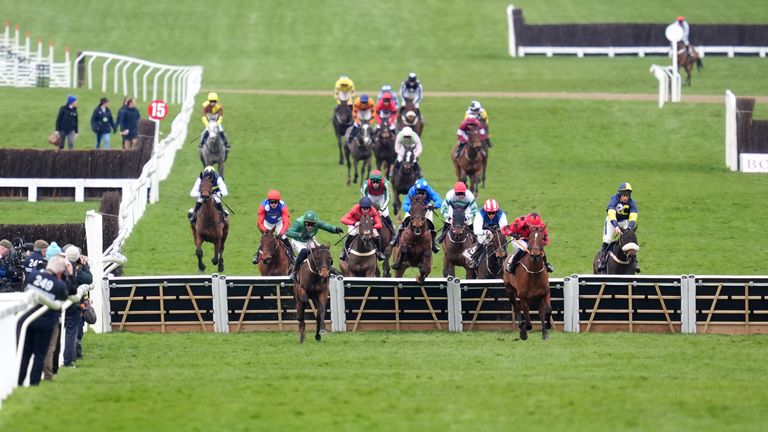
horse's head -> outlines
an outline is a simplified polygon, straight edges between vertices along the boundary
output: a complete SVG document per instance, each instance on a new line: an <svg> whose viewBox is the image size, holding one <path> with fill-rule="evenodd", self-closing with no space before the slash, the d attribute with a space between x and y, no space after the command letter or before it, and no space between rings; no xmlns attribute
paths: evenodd
<svg viewBox="0 0 768 432"><path fill-rule="evenodd" d="M467 230L465 215L465 206L457 205L453 205L453 214L450 229L452 234L456 235L460 235L464 234Z"/></svg>
<svg viewBox="0 0 768 432"><path fill-rule="evenodd" d="M416 123L418 118L416 112L413 110L405 110L402 116L402 119L406 125L410 126L414 126Z"/></svg>
<svg viewBox="0 0 768 432"><path fill-rule="evenodd" d="M261 261L269 265L273 257L277 255L278 249L278 240L274 232L274 228L267 231L262 235L260 243L261 257Z"/></svg>
<svg viewBox="0 0 768 432"><path fill-rule="evenodd" d="M620 228L621 232L619 239L619 244L622 250L630 259L634 259L636 255L640 248L637 242L636 234L634 230L630 228Z"/></svg>
<svg viewBox="0 0 768 432"><path fill-rule="evenodd" d="M413 232L417 235L421 235L426 225L426 212L427 214L426 206L423 201L424 197L421 197L417 194L415 198L413 199L410 211L410 227Z"/></svg>
<svg viewBox="0 0 768 432"><path fill-rule="evenodd" d="M371 145L372 141L372 133L370 125L366 123L361 126L360 133L358 136L358 141L361 146L367 147Z"/></svg>
<svg viewBox="0 0 768 432"><path fill-rule="evenodd" d="M213 182L210 176L204 176L201 180L199 188L200 197L202 197L203 201L207 201L211 197L213 189Z"/></svg>
<svg viewBox="0 0 768 432"><path fill-rule="evenodd" d="M311 267L315 269L320 277L324 280L329 278L332 261L329 245L317 245L315 246L308 246L308 258L311 262Z"/></svg>
<svg viewBox="0 0 768 432"><path fill-rule="evenodd" d="M359 235L362 240L367 241L371 240L373 237L373 232L374 220L373 216L367 215L363 215L360 219L358 229Z"/></svg>
<svg viewBox="0 0 768 432"><path fill-rule="evenodd" d="M335 115L337 123L341 125L347 125L353 122L352 114L352 110L349 104L345 103L337 105L334 116Z"/></svg>
<svg viewBox="0 0 768 432"><path fill-rule="evenodd" d="M544 255L544 243L545 235L543 226L538 227L530 227L530 233L528 239L528 251L534 262L541 260Z"/></svg>
<svg viewBox="0 0 768 432"><path fill-rule="evenodd" d="M490 250L492 250L495 256L496 257L501 259L506 258L507 254L507 244L505 235L501 231L498 227L495 227L490 230L491 234L486 241L488 241Z"/></svg>
<svg viewBox="0 0 768 432"><path fill-rule="evenodd" d="M403 159L401 167L402 172L407 173L405 174L410 174L413 169L415 163L415 159L413 151L409 149L406 152Z"/></svg>

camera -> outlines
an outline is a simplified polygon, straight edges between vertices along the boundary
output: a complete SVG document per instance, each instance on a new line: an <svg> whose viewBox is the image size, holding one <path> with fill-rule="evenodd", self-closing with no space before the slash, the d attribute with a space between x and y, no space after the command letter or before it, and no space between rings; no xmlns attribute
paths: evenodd
<svg viewBox="0 0 768 432"><path fill-rule="evenodd" d="M14 247L8 256L0 258L0 264L6 269L6 273L5 277L0 278L0 292L4 292L23 291L22 286L24 271L24 263L27 251L31 251L34 247L34 244L25 242L21 237L13 238L12 243Z"/></svg>

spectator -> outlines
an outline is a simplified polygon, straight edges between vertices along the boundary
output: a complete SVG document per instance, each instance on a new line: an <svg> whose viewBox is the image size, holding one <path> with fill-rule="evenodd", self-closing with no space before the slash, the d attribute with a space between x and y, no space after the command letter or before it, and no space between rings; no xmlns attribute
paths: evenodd
<svg viewBox="0 0 768 432"><path fill-rule="evenodd" d="M45 256L49 245L45 240L40 239L40 240L35 241L34 245L33 252L25 258L24 267L25 279L28 279L28 274L34 270L44 270L47 263Z"/></svg>
<svg viewBox="0 0 768 432"><path fill-rule="evenodd" d="M93 112L91 119L91 127L96 136L96 149L99 149L102 139L104 143L104 149L110 149L110 134L116 132L117 128L110 109L109 108L109 100L105 97L100 99L100 103Z"/></svg>
<svg viewBox="0 0 768 432"><path fill-rule="evenodd" d="M65 138L68 144L68 149L73 149L75 139L78 134L78 125L77 98L71 95L67 97L67 103L60 108L57 117L55 126L60 138L59 149L64 149Z"/></svg>
<svg viewBox="0 0 768 432"><path fill-rule="evenodd" d="M123 141L122 149L127 150L134 148L137 144L138 130L138 124L140 117L139 111L135 105L135 100L129 97L118 115L118 121Z"/></svg>
<svg viewBox="0 0 768 432"><path fill-rule="evenodd" d="M58 361L54 363L53 359L58 357L58 353L60 350L60 336L61 332L60 315L60 311L56 311L57 318L52 330L52 332L48 348L44 361L43 374L46 380L52 380L54 374L58 373ZM46 258L49 262L57 256L62 257L61 249L55 241L49 245L46 254ZM69 285L71 279L67 278L64 278L65 282ZM35 277L35 273L30 273L30 278ZM70 270L69 274L73 274Z"/></svg>
<svg viewBox="0 0 768 432"><path fill-rule="evenodd" d="M84 324L82 313L82 306L79 304L72 306L65 311L65 317L64 367L75 367L78 329L81 330ZM68 245L63 248L66 257L74 269L74 287L76 288L83 284L89 285L94 281L87 262L87 257L81 254L79 248L73 245ZM86 300L81 300L81 304Z"/></svg>
<svg viewBox="0 0 768 432"><path fill-rule="evenodd" d="M35 355L30 377L30 384L34 386L39 385L46 355L54 328L60 316L60 311L50 310L30 324L27 329L19 373L18 384L23 386L31 356ZM44 271L33 270L29 282L26 287L27 290L33 290L52 300L65 300L69 294L73 293L65 280L68 274L72 273L73 269L71 265L65 258L58 256L51 259ZM46 307L42 305L27 313L27 317L41 307Z"/></svg>
<svg viewBox="0 0 768 432"><path fill-rule="evenodd" d="M6 239L2 239L0 242L0 278L5 278L8 273L9 263L7 259L13 249L13 245L10 241Z"/></svg>

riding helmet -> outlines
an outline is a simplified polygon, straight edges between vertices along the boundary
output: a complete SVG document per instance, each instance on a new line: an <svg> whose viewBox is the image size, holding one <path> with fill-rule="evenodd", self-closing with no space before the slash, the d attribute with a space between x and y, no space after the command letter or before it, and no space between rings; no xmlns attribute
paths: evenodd
<svg viewBox="0 0 768 432"><path fill-rule="evenodd" d="M408 74L408 81L413 83L417 81L417 77L416 73L412 72Z"/></svg>
<svg viewBox="0 0 768 432"><path fill-rule="evenodd" d="M218 101L218 97L217 93L213 92L210 92L208 95L208 100L211 101Z"/></svg>
<svg viewBox="0 0 768 432"><path fill-rule="evenodd" d="M680 22L685 20L685 17L681 15L682 16L678 16L677 18L678 22L679 20Z"/></svg>
<svg viewBox="0 0 768 432"><path fill-rule="evenodd" d="M500 209L499 208L497 201L491 198L486 200L484 204L483 209L486 213L491 212L496 212Z"/></svg>
<svg viewBox="0 0 768 432"><path fill-rule="evenodd" d="M271 201L272 200L281 200L281 195L279 191L277 190L270 190L267 195L267 199Z"/></svg>
<svg viewBox="0 0 768 432"><path fill-rule="evenodd" d="M525 219L525 223L530 227L539 227L543 225L543 223L542 219L539 214L533 212L529 214L528 214Z"/></svg>
<svg viewBox="0 0 768 432"><path fill-rule="evenodd" d="M625 183L621 183L618 189L618 193L627 192L631 195L633 189L632 188L631 184L627 182L623 182Z"/></svg>
<svg viewBox="0 0 768 432"><path fill-rule="evenodd" d="M381 171L377 170L373 170L370 175L369 178L371 180L382 180L382 175Z"/></svg>
<svg viewBox="0 0 768 432"><path fill-rule="evenodd" d="M466 184L460 181L454 184L454 192L457 193L465 193L467 190Z"/></svg>
<svg viewBox="0 0 768 432"><path fill-rule="evenodd" d="M303 221L306 223L307 222L316 223L318 220L317 216L315 212L311 210L309 210L304 213L303 217Z"/></svg>
<svg viewBox="0 0 768 432"><path fill-rule="evenodd" d="M423 179L418 179L415 183L415 189L418 190L424 190L426 191L429 187L429 186L426 180L422 178Z"/></svg>
<svg viewBox="0 0 768 432"><path fill-rule="evenodd" d="M215 177L216 173L216 172L213 166L206 166L202 172L201 171L200 177L201 179L207 176L211 177L211 178Z"/></svg>
<svg viewBox="0 0 768 432"><path fill-rule="evenodd" d="M413 134L413 129L408 126L405 126L401 131L403 137L411 137Z"/></svg>
<svg viewBox="0 0 768 432"><path fill-rule="evenodd" d="M360 96L360 102L363 104L367 104L369 101L369 96L366 94L364 94Z"/></svg>
<svg viewBox="0 0 768 432"><path fill-rule="evenodd" d="M359 201L359 206L364 209L368 209L372 207L372 202L370 198L366 196L367 197L362 197Z"/></svg>

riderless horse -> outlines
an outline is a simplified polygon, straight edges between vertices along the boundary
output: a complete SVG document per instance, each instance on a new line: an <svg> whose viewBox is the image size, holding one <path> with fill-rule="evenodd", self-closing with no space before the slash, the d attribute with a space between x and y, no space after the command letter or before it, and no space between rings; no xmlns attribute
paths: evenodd
<svg viewBox="0 0 768 432"><path fill-rule="evenodd" d="M371 170L371 161L373 153L373 135L371 127L366 120L360 126L358 131L354 139L350 140L344 148L345 157L348 171L347 186L350 186L353 182L357 184L360 178L360 187L368 177ZM354 161L354 181L351 180L351 169L350 154ZM362 166L360 170L360 177L358 174L358 165L362 160ZM348 138L352 129L349 129L346 134Z"/></svg>
<svg viewBox="0 0 768 432"><path fill-rule="evenodd" d="M416 109L415 104L411 99L405 99L402 107L400 107L396 124L398 132L407 126L411 127L421 138L424 126L422 117L419 111Z"/></svg>
<svg viewBox="0 0 768 432"><path fill-rule="evenodd" d="M617 241L613 242L607 251L605 259L606 261L604 274L626 274L631 275L635 274L635 265L639 248L635 231L630 228L620 228L621 232ZM598 262L602 251L598 251L593 262L593 272L598 275Z"/></svg>
<svg viewBox="0 0 768 432"><path fill-rule="evenodd" d="M289 274L291 263L286 244L278 238L273 228L265 232L261 237L259 250L261 250L258 266L261 276L285 276Z"/></svg>
<svg viewBox="0 0 768 432"><path fill-rule="evenodd" d="M475 237L470 227L466 225L464 206L453 206L453 214L450 226L443 240L443 277L455 276L455 266L464 267L467 279L475 279L475 270L468 268L468 261L464 253L468 249L475 245L476 241Z"/></svg>
<svg viewBox="0 0 768 432"><path fill-rule="evenodd" d="M691 86L691 80L693 68L695 64L699 73L703 68L703 63L697 51L693 45L689 45L689 53L686 52L685 45L682 41L678 41L677 48L678 68L683 68L687 74L686 81L687 86Z"/></svg>
<svg viewBox="0 0 768 432"><path fill-rule="evenodd" d="M470 185L470 190L477 195L487 154L483 146L479 131L476 126L470 125L468 129L469 141L465 146L457 158L455 154L458 144L454 147L451 153L451 158L454 163L455 172L458 180ZM468 176L471 183L467 181Z"/></svg>
<svg viewBox="0 0 768 432"><path fill-rule="evenodd" d="M204 167L218 164L217 171L222 177L224 174L225 163L227 156L227 154L222 137L220 135L220 128L217 122L213 121L210 121L207 126L208 137L199 150L200 159Z"/></svg>
<svg viewBox="0 0 768 432"><path fill-rule="evenodd" d="M369 277L373 277L377 276L378 270L376 252L377 252L373 229L374 221L373 217L364 215L360 219L358 227L358 235L351 241L347 255L346 261L341 261L340 265L340 269L345 276Z"/></svg>
<svg viewBox="0 0 768 432"><path fill-rule="evenodd" d="M477 268L475 271L478 279L501 279L504 266L504 262L507 256L507 245L506 238L499 228L490 229L490 234L486 239L486 247L480 256Z"/></svg>
<svg viewBox="0 0 768 432"><path fill-rule="evenodd" d="M392 176L393 200L393 211L396 216L402 205L400 197L401 194L407 194L410 189L418 179L418 174L416 168L416 163L417 161L412 150L407 150L396 174Z"/></svg>
<svg viewBox="0 0 768 432"><path fill-rule="evenodd" d="M384 174L387 179L389 179L389 169L393 166L396 159L395 146L395 136L388 127L380 127L377 131L374 138L374 150L376 161L376 169L380 170Z"/></svg>
<svg viewBox="0 0 768 432"><path fill-rule="evenodd" d="M229 225L222 220L222 216L216 208L213 197L212 189L213 189L211 178L206 176L201 180L200 187L200 196L203 202L195 223L191 227L196 249L195 254L198 260L198 268L200 272L205 271L206 267L202 261L203 253L201 246L203 242L211 242L214 246L214 254L211 261L213 265L218 265L218 272L224 272L224 263L223 252L228 233Z"/></svg>
<svg viewBox="0 0 768 432"><path fill-rule="evenodd" d="M352 107L344 101L343 103L337 105L335 109L331 120L333 126L337 141L339 153L339 164L343 166L344 160L342 149L342 145L348 129L352 126L354 121L352 113Z"/></svg>
<svg viewBox="0 0 768 432"><path fill-rule="evenodd" d="M409 224L404 230L394 253L396 258L392 267L396 270L396 277L402 277L408 267L415 267L419 269L418 281L423 282L431 271L432 265L432 238L430 230L429 222L427 218L427 208L421 199L416 198L413 202L411 207Z"/></svg>
<svg viewBox="0 0 768 432"><path fill-rule="evenodd" d="M530 318L530 308L538 308L542 332L542 338L545 340L549 338L549 330L551 326L551 306L550 301L549 278L544 259L544 232L542 228L536 227L531 227L526 252L520 260L513 275L504 269L503 278L506 290L512 303L514 320L518 322L520 339L526 340L528 336L527 332L532 329Z"/></svg>
<svg viewBox="0 0 768 432"><path fill-rule="evenodd" d="M316 310L316 330L315 337L316 341L321 341L321 332L325 332L325 319L329 293L329 279L332 260L329 246L323 245L316 245L312 240L307 243L308 252L307 257L298 270L297 280L294 284L294 295L296 306L297 317L299 324L299 339L302 344L305 338L305 309L309 300L313 300Z"/></svg>

